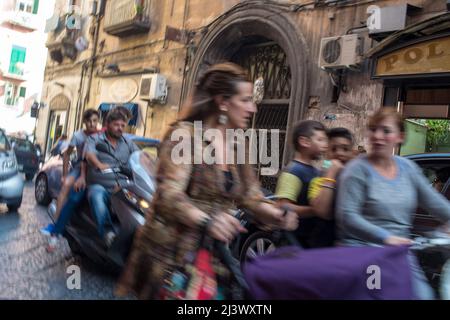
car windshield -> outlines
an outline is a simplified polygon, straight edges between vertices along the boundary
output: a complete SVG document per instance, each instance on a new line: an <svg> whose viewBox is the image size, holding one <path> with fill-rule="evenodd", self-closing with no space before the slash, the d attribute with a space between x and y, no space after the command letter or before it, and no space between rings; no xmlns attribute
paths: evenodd
<svg viewBox="0 0 450 320"><path fill-rule="evenodd" d="M20 139L17 139L13 142L15 142L14 147L17 151L28 152L34 152L34 148L33 144L29 141Z"/></svg>
<svg viewBox="0 0 450 320"><path fill-rule="evenodd" d="M11 148L8 140L7 137L4 132L0 130L0 152L3 151L9 151Z"/></svg>
<svg viewBox="0 0 450 320"><path fill-rule="evenodd" d="M144 151L135 151L131 156L129 161L130 165L133 172L133 179L136 185L146 191L150 193L154 193L156 185L155 180L156 157L153 157Z"/></svg>
<svg viewBox="0 0 450 320"><path fill-rule="evenodd" d="M150 142L137 140L133 140L133 141L139 149L145 152L151 156L155 158L158 156L158 147L154 142Z"/></svg>

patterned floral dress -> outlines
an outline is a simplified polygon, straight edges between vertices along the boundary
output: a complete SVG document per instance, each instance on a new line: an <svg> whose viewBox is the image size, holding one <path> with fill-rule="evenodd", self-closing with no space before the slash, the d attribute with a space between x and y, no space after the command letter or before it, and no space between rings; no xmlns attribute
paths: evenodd
<svg viewBox="0 0 450 320"><path fill-rule="evenodd" d="M190 209L196 207L212 217L218 212L227 212L231 214L236 205L253 211L255 207L264 201L259 182L251 165L245 164L232 164L228 166L233 178L233 184L230 190L226 190L226 178L219 165L202 163L195 164L193 156L190 163L176 164L172 159L172 153L184 155L178 151L180 140L172 141L171 137L175 130L180 129L182 138L192 142L193 152L202 152L207 143L195 145L193 137L194 125L189 122L178 122L170 128L163 141L160 148L157 175L158 187L153 199L152 210L147 215L146 224L137 230L132 248L125 268L119 281L116 293L118 295L134 294L141 299L156 299L167 272L183 265L186 257L195 253L198 247L201 231L197 228L189 227L189 216L185 213ZM213 261L214 270L218 277L219 286L226 285L230 275L228 270L216 256Z"/></svg>

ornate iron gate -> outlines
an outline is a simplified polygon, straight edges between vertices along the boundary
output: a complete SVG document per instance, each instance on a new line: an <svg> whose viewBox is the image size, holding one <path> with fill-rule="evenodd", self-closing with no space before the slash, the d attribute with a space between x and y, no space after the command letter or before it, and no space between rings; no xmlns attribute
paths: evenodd
<svg viewBox="0 0 450 320"><path fill-rule="evenodd" d="M253 127L258 131L261 129L275 129L279 130L279 166L281 167L283 163L283 155L289 109L289 103L291 91L291 74L286 55L280 46L273 42L245 45L233 56L232 60L248 70L250 77L253 82L261 77L264 79L264 92L263 99L258 105L258 110L253 119ZM257 167L258 173L263 187L272 191L275 191L277 175L271 176L260 175L261 171L261 163ZM267 147L271 147L270 134L268 137Z"/></svg>

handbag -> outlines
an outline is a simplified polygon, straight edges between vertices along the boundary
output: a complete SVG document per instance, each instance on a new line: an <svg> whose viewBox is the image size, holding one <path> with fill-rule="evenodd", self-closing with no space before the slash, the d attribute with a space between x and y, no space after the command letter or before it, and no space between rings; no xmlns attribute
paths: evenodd
<svg viewBox="0 0 450 320"><path fill-rule="evenodd" d="M192 258L187 260L183 267L177 267L171 270L167 270L163 280L163 284L159 293L159 299L164 300L213 300L220 299L217 282L216 275L213 268L213 257L209 246L207 246L207 238L203 231L199 245Z"/></svg>

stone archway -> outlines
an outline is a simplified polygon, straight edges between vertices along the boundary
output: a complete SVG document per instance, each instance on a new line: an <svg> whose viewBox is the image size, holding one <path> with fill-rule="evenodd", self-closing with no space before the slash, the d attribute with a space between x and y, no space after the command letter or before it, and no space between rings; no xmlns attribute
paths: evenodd
<svg viewBox="0 0 450 320"><path fill-rule="evenodd" d="M46 138L45 149L44 149L47 155L56 142L62 135L67 133L67 128L70 106L70 99L65 95L61 93L57 95L50 100L49 107L49 111L47 123L47 131Z"/></svg>
<svg viewBox="0 0 450 320"><path fill-rule="evenodd" d="M51 99L49 106L50 109L53 110L68 110L70 106L70 101L68 97L66 95L62 94L59 94L57 95Z"/></svg>
<svg viewBox="0 0 450 320"><path fill-rule="evenodd" d="M265 6L261 4L252 4L252 6L225 14L208 29L199 44L191 64L191 68L187 78L187 88L191 91L199 74L209 66L220 61L232 60L241 49L251 41L268 41L274 43L282 49L286 56L286 63L290 69L290 94L288 98L289 109L287 119L287 127L290 128L292 123L303 118L306 111L308 87L308 62L307 47L301 33L292 19L287 15L286 11L270 6ZM292 153L291 147L283 148L283 161L285 164ZM289 147L289 130L283 143Z"/></svg>

